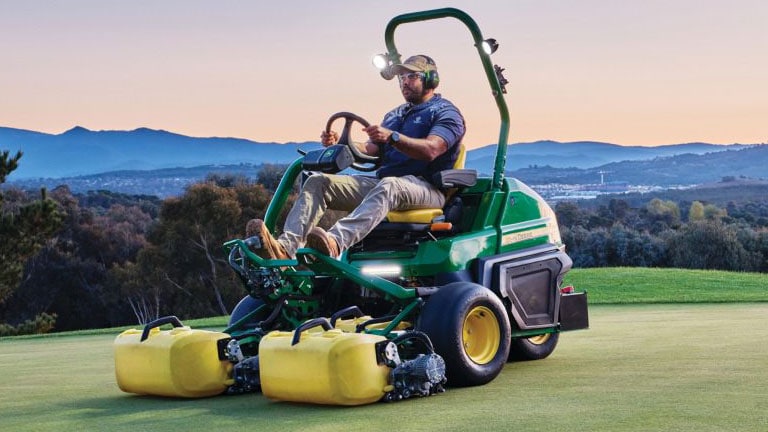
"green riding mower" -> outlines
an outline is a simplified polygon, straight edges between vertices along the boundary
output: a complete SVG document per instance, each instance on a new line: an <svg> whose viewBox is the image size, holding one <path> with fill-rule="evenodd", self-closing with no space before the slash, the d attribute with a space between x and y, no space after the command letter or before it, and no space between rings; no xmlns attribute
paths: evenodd
<svg viewBox="0 0 768 432"><path fill-rule="evenodd" d="M427 335L436 353L444 360L449 386L468 386L486 384L498 375L507 361L544 359L554 351L561 331L587 328L588 322L586 294L561 285L564 276L573 263L564 250L554 212L538 194L517 179L504 177L509 121L504 95L506 81L499 66L491 64L490 53L497 46L494 39L484 40L474 20L462 11L450 8L400 15L390 20L384 37L388 51L375 60L386 79L391 66L401 61L394 42L394 32L400 24L451 17L460 20L469 28L501 116L501 128L492 178L478 177L475 171L459 168L439 173L445 189L451 192L445 208L392 212L370 235L335 259L308 248L298 250L296 260L263 260L249 250L249 243L258 242L258 238L232 240L225 244L230 263L249 293L234 309L227 332L237 341L243 357L258 356L260 342L272 330L294 330L312 319L327 317L331 326L344 317L355 323L349 331L405 340L410 332ZM295 182L307 171L337 172L347 167L365 172L375 169L377 158L360 153L350 139L351 124L358 122L365 126L369 123L354 114L342 112L330 117L327 128L338 119L345 121L338 145L305 154L289 166L267 210L264 223L273 233L276 221ZM240 384L248 387L247 378Z"/></svg>
<svg viewBox="0 0 768 432"><path fill-rule="evenodd" d="M493 381L508 361L542 359L553 353L561 332L589 327L586 294L561 285L573 263L564 250L554 212L538 194L517 179L503 177L509 124L502 68L491 63L490 56L497 46L494 39L484 39L475 21L461 10L449 8L399 15L390 21L385 32L387 51L376 60L384 78L393 78L392 67L402 61L394 43L394 32L400 24L452 17L464 23L471 33L501 117L501 128L492 177L479 177L474 170L463 169L464 152L453 169L440 172L433 182L439 183L448 195L444 208L393 212L364 239L334 259L308 247L297 250L296 259L264 260L251 251L261 247L258 237L230 240L224 246L230 264L248 293L233 310L228 327L222 333L188 329L174 317L165 317L139 330L124 331L114 343L118 385L127 392L182 397L201 397L224 393L237 394L259 390L272 399L318 403L351 405L429 395L443 390L445 386L475 386ZM288 167L266 212L264 223L271 232L296 182L313 172L335 173L346 169L374 171L379 159L359 152L349 136L353 123L369 124L354 113L340 112L330 117L326 129L339 119L344 122L338 145L305 153ZM160 332L159 325L172 324L175 329Z"/></svg>

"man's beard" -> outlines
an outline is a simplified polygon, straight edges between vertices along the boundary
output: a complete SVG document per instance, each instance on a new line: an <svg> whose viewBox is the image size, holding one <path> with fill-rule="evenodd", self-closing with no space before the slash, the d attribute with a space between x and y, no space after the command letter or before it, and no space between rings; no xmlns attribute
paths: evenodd
<svg viewBox="0 0 768 432"><path fill-rule="evenodd" d="M422 89L421 92L418 92L410 86L404 86L404 88L408 90L408 95L404 95L405 100L413 104L420 104L423 99L427 91L426 89Z"/></svg>

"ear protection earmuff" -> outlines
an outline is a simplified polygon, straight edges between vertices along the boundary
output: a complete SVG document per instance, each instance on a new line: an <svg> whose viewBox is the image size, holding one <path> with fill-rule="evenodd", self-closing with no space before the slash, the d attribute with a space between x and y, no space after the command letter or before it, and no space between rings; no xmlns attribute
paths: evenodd
<svg viewBox="0 0 768 432"><path fill-rule="evenodd" d="M433 59L426 55L421 54L420 56L424 57L427 61L427 63L435 67L435 70L424 72L425 74L424 85L425 89L435 89L439 84L440 78L439 80L439 75L436 69L436 65Z"/></svg>

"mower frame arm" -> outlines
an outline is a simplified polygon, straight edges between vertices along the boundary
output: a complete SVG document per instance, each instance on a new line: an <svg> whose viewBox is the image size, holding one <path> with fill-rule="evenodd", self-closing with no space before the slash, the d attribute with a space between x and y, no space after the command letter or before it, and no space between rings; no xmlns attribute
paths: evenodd
<svg viewBox="0 0 768 432"><path fill-rule="evenodd" d="M275 232L275 226L281 211L285 205L295 182L303 170L302 166L303 158L302 156L291 163L286 170L273 195L273 198L270 202L265 213L264 221L266 226L270 232Z"/></svg>

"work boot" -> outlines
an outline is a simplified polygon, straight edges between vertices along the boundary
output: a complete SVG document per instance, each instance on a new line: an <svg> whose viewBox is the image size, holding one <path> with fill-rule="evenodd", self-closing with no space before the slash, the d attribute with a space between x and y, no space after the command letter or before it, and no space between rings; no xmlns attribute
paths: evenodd
<svg viewBox="0 0 768 432"><path fill-rule="evenodd" d="M282 260L289 259L289 257L282 245L274 238L265 225L263 220L259 219L251 219L246 226L246 238L254 237L258 237L261 247L259 248L251 247L251 251L253 252L263 259L278 259Z"/></svg>
<svg viewBox="0 0 768 432"><path fill-rule="evenodd" d="M323 254L336 259L340 254L338 243L333 237L320 227L315 227L307 234L306 246L315 249Z"/></svg>

